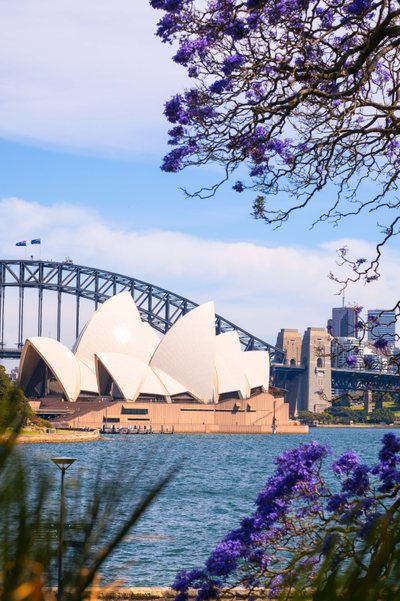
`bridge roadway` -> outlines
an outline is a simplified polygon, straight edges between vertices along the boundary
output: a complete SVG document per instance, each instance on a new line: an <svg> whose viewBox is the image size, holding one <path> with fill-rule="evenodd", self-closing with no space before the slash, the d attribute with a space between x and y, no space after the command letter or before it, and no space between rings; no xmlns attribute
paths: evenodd
<svg viewBox="0 0 400 601"><path fill-rule="evenodd" d="M331 368L332 378L332 389L339 390L364 391L370 389L374 391L393 391L400 392L400 376L397 374L371 370L361 370L342 368ZM293 380L305 373L307 367L301 366L291 366L274 363L272 365L272 377L277 381Z"/></svg>

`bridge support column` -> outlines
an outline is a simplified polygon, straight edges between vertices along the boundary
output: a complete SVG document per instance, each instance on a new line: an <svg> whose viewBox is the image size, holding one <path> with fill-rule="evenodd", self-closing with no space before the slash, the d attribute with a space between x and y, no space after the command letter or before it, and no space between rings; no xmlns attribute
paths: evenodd
<svg viewBox="0 0 400 601"><path fill-rule="evenodd" d="M18 335L18 348L22 349L23 343L23 332L24 310L24 288L20 286L19 291L19 312Z"/></svg>
<svg viewBox="0 0 400 601"><path fill-rule="evenodd" d="M37 328L38 336L42 336L43 315L43 289L41 286L38 290L38 326Z"/></svg>
<svg viewBox="0 0 400 601"><path fill-rule="evenodd" d="M4 300L5 292L5 288L3 288L0 284L0 349L4 349L4 314L5 298Z"/></svg>
<svg viewBox="0 0 400 601"><path fill-rule="evenodd" d="M366 389L363 394L364 409L367 413L371 413L373 409L373 395L372 390Z"/></svg>
<svg viewBox="0 0 400 601"><path fill-rule="evenodd" d="M76 322L75 327L76 333L75 338L77 339L79 335L80 331L80 299L79 294L77 294L76 299Z"/></svg>
<svg viewBox="0 0 400 601"><path fill-rule="evenodd" d="M313 412L321 412L326 408L330 406L331 396L331 381L332 377L331 366L331 354L330 350L331 340L330 336L324 328L317 328L309 327L306 331L303 337L301 354L302 364L307 368L302 377L300 401L299 410L307 410Z"/></svg>
<svg viewBox="0 0 400 601"><path fill-rule="evenodd" d="M276 347L284 352L284 359L283 363L286 365L295 366L299 366L301 363L301 353L302 339L297 329L293 329L283 328L278 334L276 343Z"/></svg>
<svg viewBox="0 0 400 601"><path fill-rule="evenodd" d="M60 341L61 335L61 300L62 302L61 293L62 295L61 290L58 290L57 309L57 341Z"/></svg>

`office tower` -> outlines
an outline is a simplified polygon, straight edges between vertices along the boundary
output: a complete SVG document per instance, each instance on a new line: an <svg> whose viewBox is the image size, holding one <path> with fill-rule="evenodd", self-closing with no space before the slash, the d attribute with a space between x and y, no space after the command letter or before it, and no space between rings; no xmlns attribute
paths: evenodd
<svg viewBox="0 0 400 601"><path fill-rule="evenodd" d="M356 325L357 321L357 314L353 307L341 307L332 309L332 318L328 322L328 331L335 337L357 337L357 329Z"/></svg>
<svg viewBox="0 0 400 601"><path fill-rule="evenodd" d="M331 350L331 363L333 368L341 368L354 370L357 369L364 369L364 351L365 343L358 339L353 337L337 337L332 341Z"/></svg>
<svg viewBox="0 0 400 601"><path fill-rule="evenodd" d="M382 339L386 341L391 349L395 346L396 338L395 332L396 320L395 312L381 309L375 309L371 310L368 310L367 325L368 323L368 341L373 343L379 339Z"/></svg>

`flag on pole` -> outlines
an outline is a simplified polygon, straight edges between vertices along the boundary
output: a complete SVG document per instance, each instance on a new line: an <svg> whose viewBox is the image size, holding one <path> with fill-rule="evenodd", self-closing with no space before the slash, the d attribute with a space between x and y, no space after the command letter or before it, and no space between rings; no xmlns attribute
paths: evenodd
<svg viewBox="0 0 400 601"><path fill-rule="evenodd" d="M20 241L16 243L16 246L22 247L26 247L27 245L27 241L25 240L21 241Z"/></svg>
<svg viewBox="0 0 400 601"><path fill-rule="evenodd" d="M37 239L32 239L31 241L31 245L36 245L41 244L41 239L39 238L35 238Z"/></svg>

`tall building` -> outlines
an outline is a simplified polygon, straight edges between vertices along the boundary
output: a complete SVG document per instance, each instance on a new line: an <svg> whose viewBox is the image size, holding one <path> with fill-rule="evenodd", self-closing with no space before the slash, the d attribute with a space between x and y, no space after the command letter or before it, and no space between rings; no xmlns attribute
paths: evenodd
<svg viewBox="0 0 400 601"><path fill-rule="evenodd" d="M343 337L357 337L357 315L355 310L351 307L332 308L332 319L328 320L328 330L334 338Z"/></svg>
<svg viewBox="0 0 400 601"><path fill-rule="evenodd" d="M364 358L364 351L365 343L354 337L337 337L332 341L331 350L331 364L333 368L356 369L365 369Z"/></svg>
<svg viewBox="0 0 400 601"><path fill-rule="evenodd" d="M391 349L395 346L396 338L396 334L395 330L396 322L396 317L395 312L381 309L368 310L367 324L368 322L368 341L374 343L376 340L381 339L386 340Z"/></svg>

